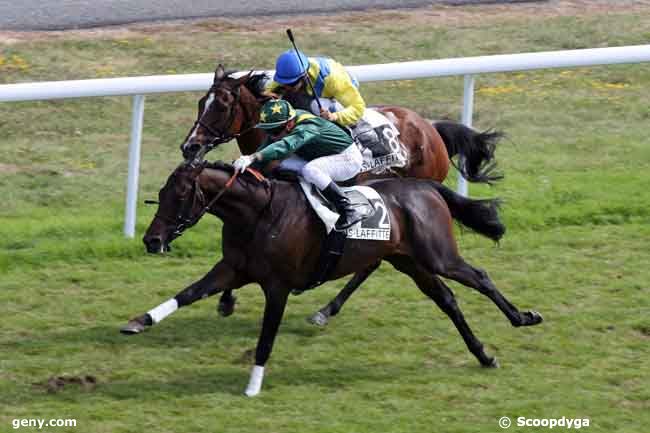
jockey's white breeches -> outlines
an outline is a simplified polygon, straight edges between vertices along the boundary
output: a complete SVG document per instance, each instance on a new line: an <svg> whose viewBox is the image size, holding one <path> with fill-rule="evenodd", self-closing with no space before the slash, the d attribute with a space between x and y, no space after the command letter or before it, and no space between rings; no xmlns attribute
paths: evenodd
<svg viewBox="0 0 650 433"><path fill-rule="evenodd" d="M333 181L344 181L352 178L358 174L362 168L363 158L361 153L356 144L352 144L341 153L317 158L311 161L307 161L294 154L282 161L280 165L281 169L292 171L303 177L306 181L315 185L319 190L323 190Z"/></svg>

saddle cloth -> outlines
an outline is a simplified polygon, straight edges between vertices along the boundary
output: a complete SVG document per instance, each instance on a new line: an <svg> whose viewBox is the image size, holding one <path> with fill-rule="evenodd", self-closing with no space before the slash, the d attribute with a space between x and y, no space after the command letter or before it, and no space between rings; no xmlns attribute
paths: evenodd
<svg viewBox="0 0 650 433"><path fill-rule="evenodd" d="M390 220L388 212L382 197L373 189L367 186L353 186L341 188L357 211L365 215L364 219L348 229L346 234L347 238L373 240L390 240ZM312 208L323 222L327 233L330 233L339 217L338 213L330 208L328 203L322 196L316 187L299 177L299 183Z"/></svg>
<svg viewBox="0 0 650 433"><path fill-rule="evenodd" d="M381 173L392 167L402 167L406 165L408 161L408 154L406 149L399 139L399 130L392 124L388 118L381 113L371 108L367 108L362 118L352 130L352 137L360 148L364 158L361 172L371 172L376 174Z"/></svg>

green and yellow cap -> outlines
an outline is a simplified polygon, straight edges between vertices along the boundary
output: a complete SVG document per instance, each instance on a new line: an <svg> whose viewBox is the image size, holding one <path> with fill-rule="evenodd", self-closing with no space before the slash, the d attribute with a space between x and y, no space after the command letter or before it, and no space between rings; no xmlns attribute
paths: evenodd
<svg viewBox="0 0 650 433"><path fill-rule="evenodd" d="M267 129L273 129L283 125L289 121L296 117L296 111L287 101L279 99L271 99L265 103L261 109L260 116L260 121L256 126L256 128Z"/></svg>

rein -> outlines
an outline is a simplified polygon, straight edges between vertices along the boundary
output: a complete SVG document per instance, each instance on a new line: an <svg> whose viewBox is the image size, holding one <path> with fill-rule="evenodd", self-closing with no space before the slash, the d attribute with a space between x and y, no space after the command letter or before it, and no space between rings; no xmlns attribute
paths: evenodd
<svg viewBox="0 0 650 433"><path fill-rule="evenodd" d="M235 171L226 183L223 189L218 193L205 205L202 208L198 214L191 218L183 216L187 206L183 206L176 217L176 221L170 221L170 219L157 213L156 216L168 222L177 224L172 233L173 239L181 235L185 229L194 226L226 192L232 185L240 173L239 171ZM198 183L198 179L194 179L193 188L194 192L193 196L194 198L189 207L190 212L195 205L197 194L201 197L200 201L204 201L204 195ZM254 176L260 183L266 179L259 171L251 168L245 169Z"/></svg>

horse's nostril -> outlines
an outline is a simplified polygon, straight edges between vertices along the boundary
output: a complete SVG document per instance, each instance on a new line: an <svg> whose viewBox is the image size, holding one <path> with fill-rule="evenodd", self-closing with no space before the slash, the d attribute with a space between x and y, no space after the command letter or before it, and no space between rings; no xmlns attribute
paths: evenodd
<svg viewBox="0 0 650 433"><path fill-rule="evenodd" d="M144 237L143 242L145 246L148 253L157 253L162 252L164 247L162 239L158 236L154 236L150 237Z"/></svg>
<svg viewBox="0 0 650 433"><path fill-rule="evenodd" d="M181 147L183 156L186 159L193 157L200 148L200 144L196 143L186 143Z"/></svg>

